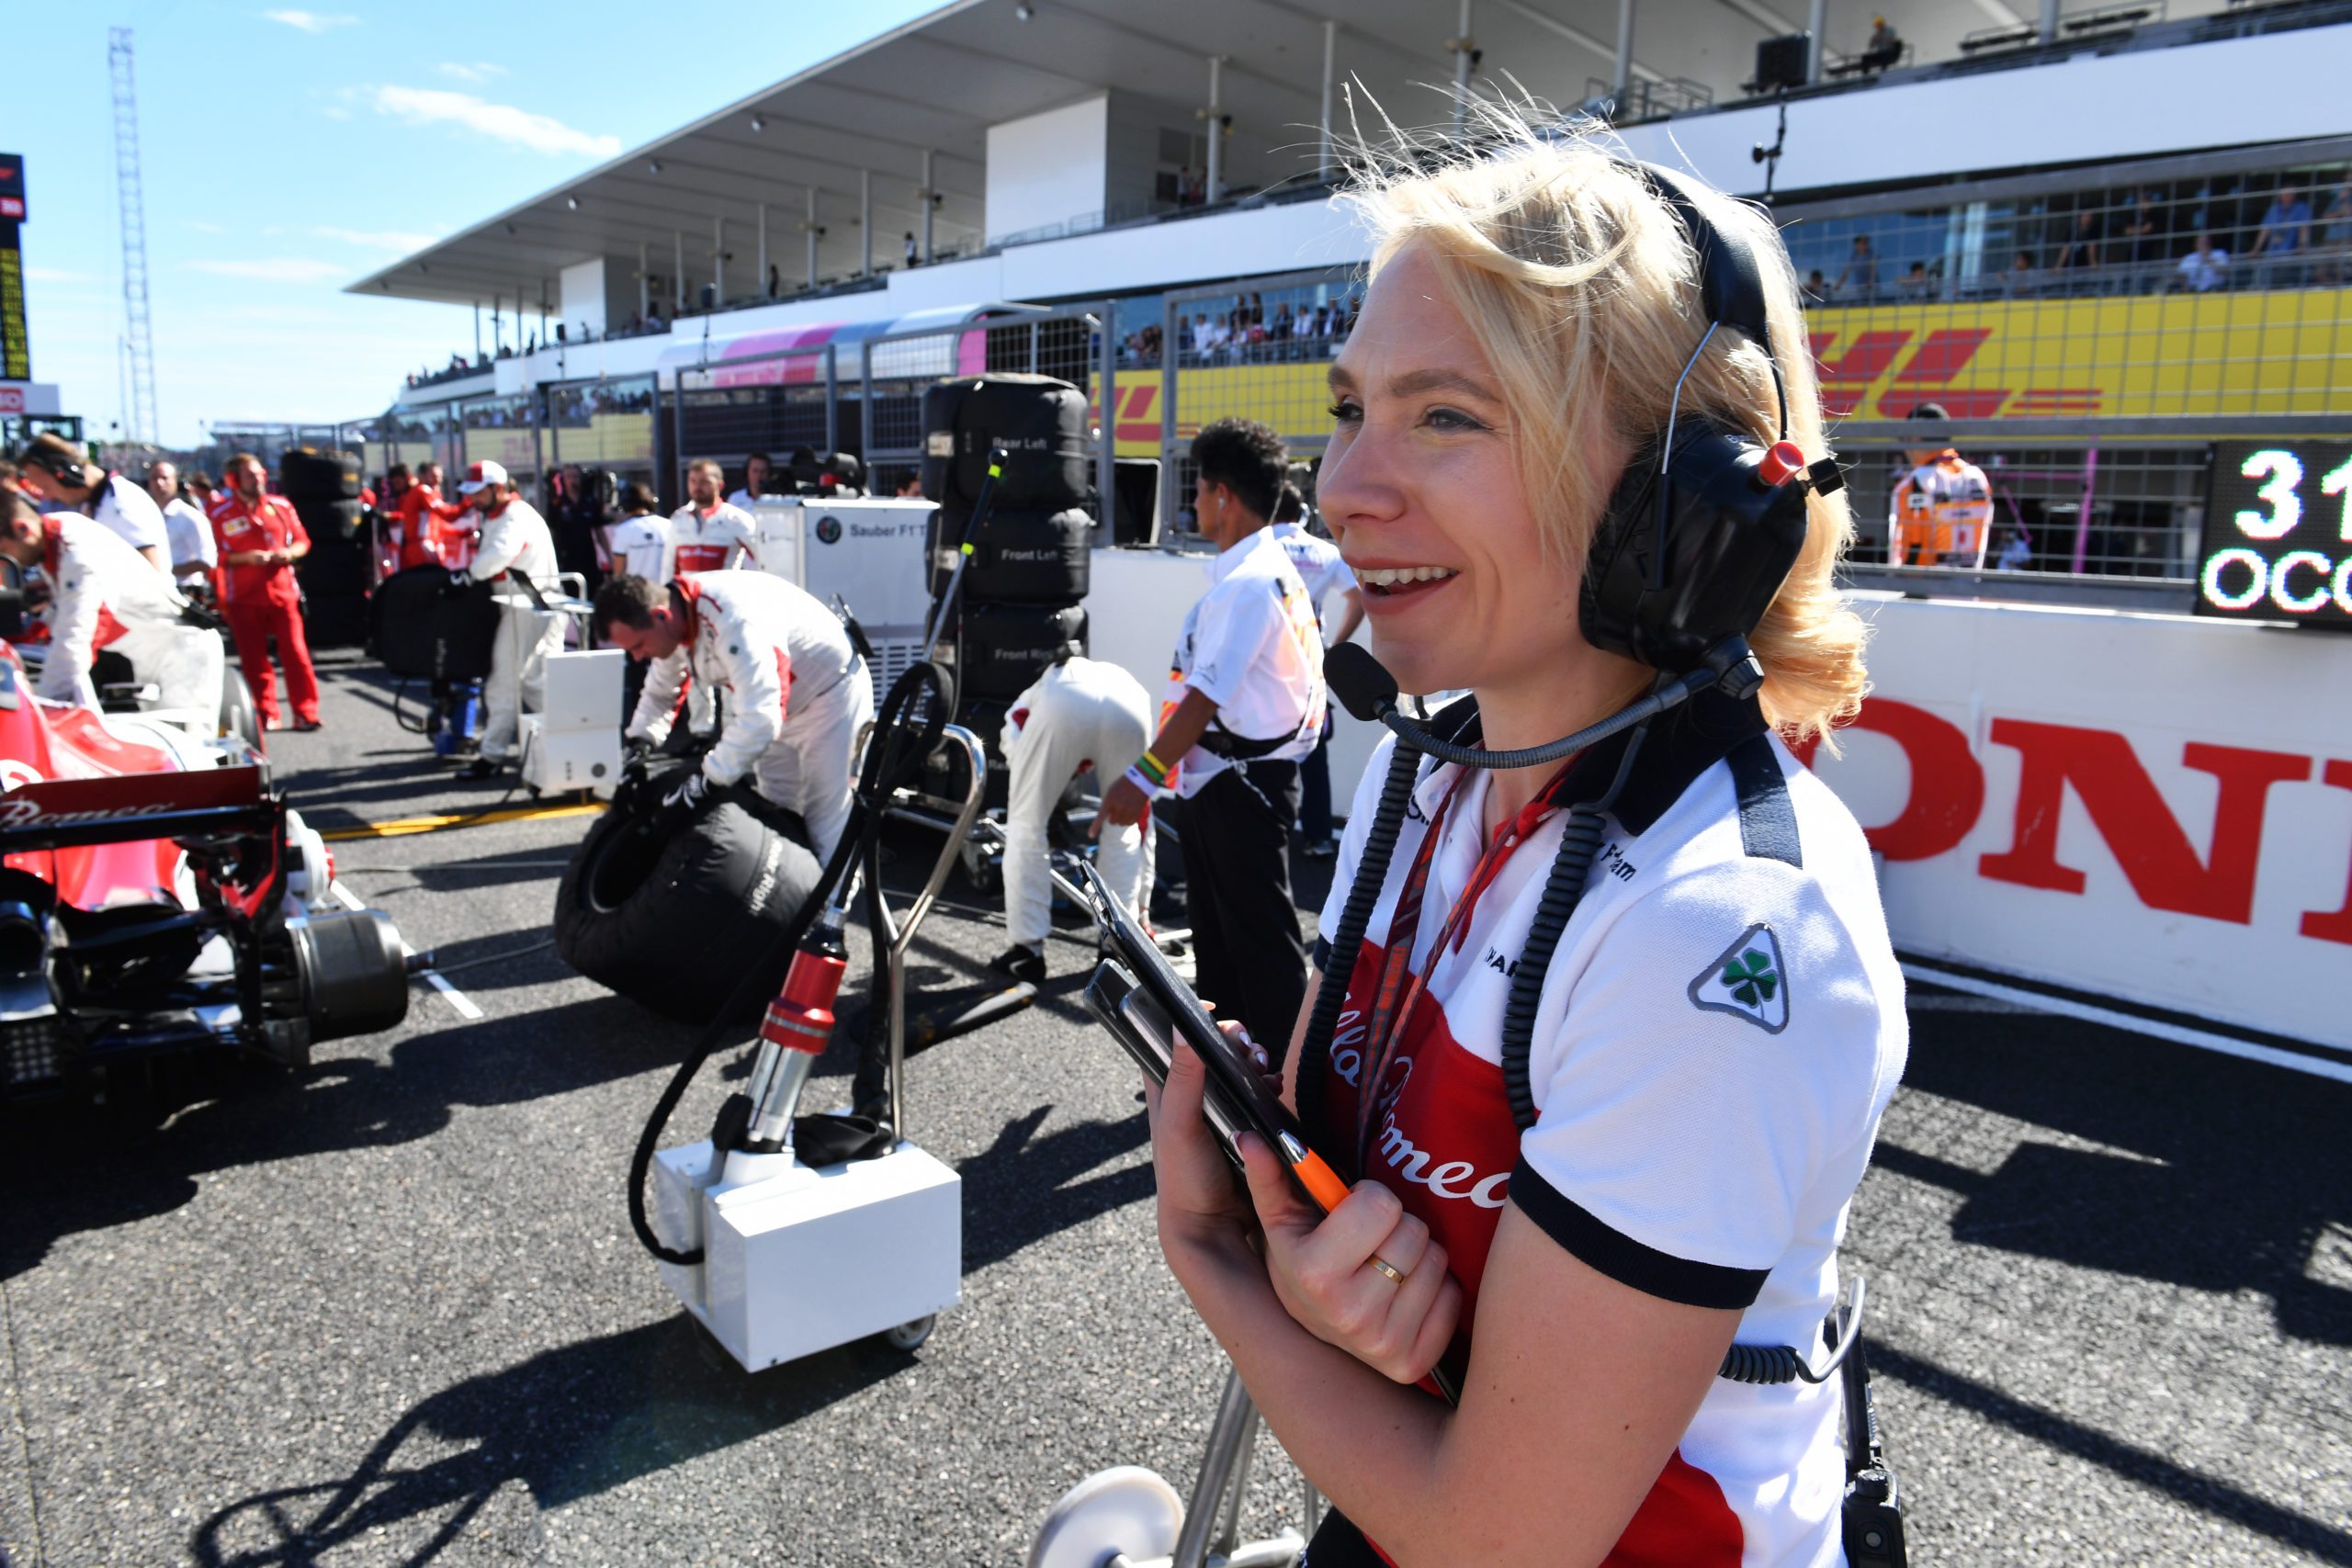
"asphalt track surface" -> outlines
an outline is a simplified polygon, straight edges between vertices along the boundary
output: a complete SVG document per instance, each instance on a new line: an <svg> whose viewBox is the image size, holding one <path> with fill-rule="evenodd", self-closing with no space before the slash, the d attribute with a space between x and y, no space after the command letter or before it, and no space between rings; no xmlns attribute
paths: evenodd
<svg viewBox="0 0 2352 1568"><path fill-rule="evenodd" d="M472 1021L420 984L401 1028L321 1047L308 1075L217 1066L102 1109L51 1108L8 1120L0 1208L0 1540L21 1564L1015 1564L1051 1500L1097 1468L1140 1462L1188 1488L1224 1368L1156 1258L1136 1081L1076 1002L1088 949L1060 941L1040 1006L912 1060L909 1131L964 1179L964 1300L911 1355L865 1342L748 1377L697 1337L628 1235L621 1186L639 1125L691 1034L571 974L544 944L558 874L586 823L572 817L337 844L344 881L439 960L484 1016ZM1915 1562L1962 1563L2352 1563L2352 1087L2059 1019L1929 993L1915 998L1911 1066L1855 1207L1848 1258L1870 1271L1880 1408L1906 1494ZM317 822L334 827L492 804L499 791L455 784L391 723L389 683L348 664L328 671L324 731L272 738L283 780ZM1002 929L957 882L917 946L914 984L932 994L977 986ZM1268 1438L1244 1521L1261 1534L1299 1520L1298 1479ZM681 1110L671 1142L698 1134L740 1069L719 1059ZM837 1048L810 1092L817 1106L845 1097L847 1059ZM914 876L932 842L913 829L891 840L900 879Z"/></svg>

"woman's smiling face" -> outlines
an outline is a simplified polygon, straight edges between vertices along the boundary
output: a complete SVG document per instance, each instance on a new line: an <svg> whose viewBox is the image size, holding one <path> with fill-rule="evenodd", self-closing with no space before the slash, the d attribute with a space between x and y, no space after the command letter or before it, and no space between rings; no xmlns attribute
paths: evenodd
<svg viewBox="0 0 2352 1568"><path fill-rule="evenodd" d="M1467 323L1444 295L1435 265L1419 245L1408 245L1379 273L1330 375L1336 425L1317 482L1317 503L1363 589L1374 651L1407 693L1464 688L1499 692L1543 681L1576 661L1601 658L1577 630L1578 569L1546 551L1521 473L1511 418L1498 378ZM1596 453L1593 460L1622 468L1622 454Z"/></svg>

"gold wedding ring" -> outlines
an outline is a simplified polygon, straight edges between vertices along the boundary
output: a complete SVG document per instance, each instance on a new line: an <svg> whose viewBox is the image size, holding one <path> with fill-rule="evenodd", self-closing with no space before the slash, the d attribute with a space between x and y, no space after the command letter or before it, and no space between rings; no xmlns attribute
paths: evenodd
<svg viewBox="0 0 2352 1568"><path fill-rule="evenodd" d="M1401 1285L1408 1276L1376 1255L1368 1259L1370 1266L1394 1282Z"/></svg>

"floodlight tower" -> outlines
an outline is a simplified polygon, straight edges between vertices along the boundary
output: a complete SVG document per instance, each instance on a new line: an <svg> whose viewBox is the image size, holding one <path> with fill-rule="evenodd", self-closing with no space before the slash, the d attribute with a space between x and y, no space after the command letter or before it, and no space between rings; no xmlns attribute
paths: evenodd
<svg viewBox="0 0 2352 1568"><path fill-rule="evenodd" d="M134 77L132 28L109 28L109 64L123 254L125 345L129 365L130 399L124 410L125 437L132 441L152 441L158 437Z"/></svg>

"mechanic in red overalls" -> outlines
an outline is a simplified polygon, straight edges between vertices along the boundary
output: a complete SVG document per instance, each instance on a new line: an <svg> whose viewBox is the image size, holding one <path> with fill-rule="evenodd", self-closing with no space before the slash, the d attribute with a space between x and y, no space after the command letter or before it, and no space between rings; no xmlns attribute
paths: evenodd
<svg viewBox="0 0 2352 1568"><path fill-rule="evenodd" d="M220 608L231 627L240 663L266 728L311 731L321 727L319 688L307 646L300 588L292 564L309 553L311 543L290 501L266 492L265 466L250 453L231 457L224 470L226 484L215 498L209 515L218 545L221 582ZM282 724L268 647L274 636L294 715L291 725Z"/></svg>
<svg viewBox="0 0 2352 1568"><path fill-rule="evenodd" d="M1396 741L1385 739L1363 776L1321 930L1340 927L1377 815L1397 833L1357 952L1348 968L1335 1030L1310 1043L1303 1008L1285 1085L1311 1144L1354 1185L1329 1216L1296 1191L1273 1151L1246 1134L1247 1192L1238 1192L1202 1115L1199 1058L1182 1047L1153 1110L1159 1238L1170 1268L1287 1452L1333 1506L1306 1554L1314 1568L1532 1563L1561 1568L1816 1568L1839 1562L1845 1471L1839 1380L1761 1386L1726 1375L1776 1351L1822 1369L1846 1216L1905 1055L1904 993L1862 830L1790 750L1859 705L1865 630L1831 578L1851 527L1843 495L1811 494L1802 550L1749 636L1764 680L1746 697L1710 686L1637 733L1624 729L1566 759L1503 772L1420 759L1409 800L1380 812ZM1363 591L1374 653L1406 692L1469 691L1430 722L1465 750L1536 748L1622 712L1655 688L1657 670L1586 639L1588 599L1645 592L1638 580L1581 581L1594 531L1649 528L1650 470L1620 483L1671 416L1820 454L1824 427L1792 270L1768 221L1690 181L1688 219L1648 176L1587 144L1521 130L1487 155L1360 190L1374 231L1371 288L1329 375L1335 425L1318 478L1318 504ZM1699 236L1721 256L1737 241L1767 320L1756 330L1713 331L1701 306ZM1565 909L1547 884L1581 858L1576 901ZM1442 1363L1459 1404L1416 1386ZM1782 421L1767 338L1788 384Z"/></svg>
<svg viewBox="0 0 2352 1568"><path fill-rule="evenodd" d="M394 570L424 565L449 568L463 564L445 559L445 549L449 541L447 525L467 514L469 509L442 497L443 472L437 463L426 460L417 468L413 482L401 491L392 514L396 520L391 536L397 550Z"/></svg>

